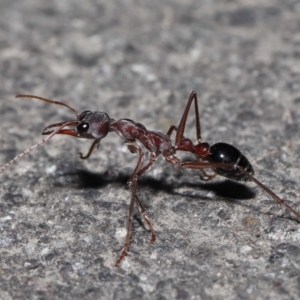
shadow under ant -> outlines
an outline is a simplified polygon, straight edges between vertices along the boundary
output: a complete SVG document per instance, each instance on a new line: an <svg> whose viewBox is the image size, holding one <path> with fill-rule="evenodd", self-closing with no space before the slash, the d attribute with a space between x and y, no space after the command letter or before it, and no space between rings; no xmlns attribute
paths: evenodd
<svg viewBox="0 0 300 300"><path fill-rule="evenodd" d="M185 187L195 189L197 188L201 190L213 192L217 198L224 198L227 200L246 200L254 198L256 194L250 187L238 182L230 180L225 180L223 181L198 183L184 182L176 184L176 188ZM101 173L88 171L83 169L78 169L74 172L70 172L54 176L74 176L78 180L73 181L77 189L83 189L87 188L96 189L104 187L111 183L118 183L126 186L128 179L130 175L122 173L106 172ZM174 184L168 183L162 179L159 180L148 176L139 179L139 187L146 186L153 189L165 192L169 194L179 194L174 192ZM181 194L183 197L196 198L200 200L204 200L202 196ZM205 198L210 200L210 198Z"/></svg>
<svg viewBox="0 0 300 300"><path fill-rule="evenodd" d="M156 179L147 175L139 179L139 187L147 187L157 191L162 191L167 194L180 196L187 199L187 201L222 201L244 206L240 201L250 200L256 197L256 194L251 187L239 182L227 179L222 181L197 183L193 183L184 181L175 185L171 181L169 184L166 180L160 179ZM93 172L83 169L77 169L74 171L61 173L54 175L54 178L71 176L74 179L68 184L75 186L76 189L100 189L112 183L116 183L126 187L128 187L127 183L129 177L129 173L119 173L112 171L106 171L101 173L97 172ZM174 190L182 187L190 188L194 191L198 190L213 192L215 196L213 199L204 195L198 195L194 193L186 193L174 191ZM138 214L134 214L133 217L141 227L147 230L147 228ZM250 205L251 209L260 213L263 212L258 207ZM296 220L290 216L285 216L284 219ZM148 203L145 203L145 206L148 210L150 207ZM278 216L278 218L283 218L283 216ZM264 213L269 215L268 211ZM142 193L141 188L139 193Z"/></svg>

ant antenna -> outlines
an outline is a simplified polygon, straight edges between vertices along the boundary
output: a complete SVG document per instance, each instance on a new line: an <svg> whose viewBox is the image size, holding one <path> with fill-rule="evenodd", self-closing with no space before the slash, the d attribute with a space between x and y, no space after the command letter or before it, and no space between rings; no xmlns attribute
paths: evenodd
<svg viewBox="0 0 300 300"><path fill-rule="evenodd" d="M0 169L0 174L4 172L4 170L21 158L34 149L40 146L45 143L56 134L63 128L66 126L70 125L73 122L67 121L69 122L64 122L64 124L54 131L49 135L41 141L27 149L18 155L7 163L2 167Z"/></svg>
<svg viewBox="0 0 300 300"><path fill-rule="evenodd" d="M76 116L77 118L79 117L77 112L73 108L66 104L61 102L52 100L45 98L33 95L20 94L15 96L17 98L32 98L44 101L50 103L58 105L61 105L66 107L73 111L73 112Z"/></svg>

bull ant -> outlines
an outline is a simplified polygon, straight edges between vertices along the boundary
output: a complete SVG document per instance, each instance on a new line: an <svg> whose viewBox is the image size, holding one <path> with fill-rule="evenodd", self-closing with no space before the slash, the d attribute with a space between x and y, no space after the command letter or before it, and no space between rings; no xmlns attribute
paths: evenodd
<svg viewBox="0 0 300 300"><path fill-rule="evenodd" d="M116 265L119 265L128 252L134 207L135 203L138 206L144 221L147 225L151 234L150 242L154 243L156 239L155 233L153 227L142 203L137 195L138 179L149 170L160 154L168 163L172 163L188 169L198 169L202 179L209 180L218 175L237 181L252 181L273 198L278 204L282 205L300 220L300 214L262 183L254 177L254 169L249 161L238 149L231 145L226 143L217 143L211 146L207 142L202 142L200 122L198 106L197 94L193 91L190 95L183 114L179 123L178 127L172 125L169 129L166 134L156 131L150 131L146 129L144 125L135 122L129 119L121 119L117 121L113 119L105 112L94 112L87 110L79 114L71 107L64 103L32 95L17 95L16 98L33 98L50 103L64 106L70 109L75 115L77 119L57 123L49 125L43 130L42 135L48 135L43 140L23 152L3 166L0 170L0 174L13 163L35 148L45 143L56 134L63 134L73 136L79 138L90 139L94 140L87 154L84 156L80 152L80 158L85 159L89 158L94 149L109 132L114 132L118 134L126 145L130 152L138 155L138 160L135 168L128 181L128 184L131 190L131 196L127 224L127 232L124 245L120 254L116 261ZM196 142L194 143L189 139L184 136L185 127L190 108L194 101L196 124ZM176 155L176 151L183 151L191 153L196 157L197 161L185 162L180 160ZM148 162L144 164L144 152L140 146L143 145L150 153ZM171 137L173 132L176 132L175 142L172 146ZM214 173L213 175L205 173L205 169L211 169Z"/></svg>

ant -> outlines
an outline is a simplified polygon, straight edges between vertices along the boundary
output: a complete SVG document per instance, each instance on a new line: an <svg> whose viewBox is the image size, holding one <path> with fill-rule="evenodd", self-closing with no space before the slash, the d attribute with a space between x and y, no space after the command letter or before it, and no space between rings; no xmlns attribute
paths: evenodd
<svg viewBox="0 0 300 300"><path fill-rule="evenodd" d="M236 181L252 181L273 198L278 204L282 205L300 220L300 214L257 179L254 176L254 170L248 159L238 149L231 145L226 143L217 143L211 146L206 142L202 142L199 112L197 94L193 91L190 95L183 114L179 123L178 127L172 125L169 129L166 134L156 131L149 131L141 124L129 119L121 119L117 121L104 112L92 111L87 110L79 114L71 107L64 103L32 95L17 95L16 98L33 98L50 103L67 107L75 114L76 119L57 123L49 125L43 130L42 135L48 135L43 140L23 152L3 166L0 170L0 174L9 166L30 151L46 142L55 135L62 134L73 136L79 138L90 139L94 140L88 152L85 156L79 153L81 159L88 159L96 146L99 147L100 142L110 132L114 132L118 134L125 143L130 152L138 155L138 160L135 168L128 181L128 184L131 190L131 197L127 225L127 232L124 244L120 254L116 261L118 266L127 254L129 248L134 206L136 204L151 234L150 243L155 243L156 237L153 227L142 203L137 195L138 179L149 170L160 154L168 163L172 163L188 169L199 169L201 178L205 180L212 180L217 174ZM189 139L184 136L185 127L190 108L194 101L196 125L196 142L194 143ZM180 160L176 155L176 151L185 151L194 154L198 161L185 162ZM148 150L150 154L148 162L144 164L144 152L140 145L142 145ZM171 141L171 134L176 131L175 141L174 146ZM207 174L204 169L210 169L215 173L211 174Z"/></svg>

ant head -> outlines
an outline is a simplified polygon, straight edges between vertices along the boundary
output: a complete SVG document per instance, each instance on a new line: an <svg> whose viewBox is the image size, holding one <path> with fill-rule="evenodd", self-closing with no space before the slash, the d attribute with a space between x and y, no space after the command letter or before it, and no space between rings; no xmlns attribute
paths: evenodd
<svg viewBox="0 0 300 300"><path fill-rule="evenodd" d="M83 111L78 117L78 124L75 126L76 136L80 138L97 139L101 139L107 135L109 131L110 119L109 115L104 112L99 112Z"/></svg>
<svg viewBox="0 0 300 300"><path fill-rule="evenodd" d="M63 128L57 131L56 134L62 134L69 135L80 138L93 139L101 139L105 137L108 133L110 128L109 128L111 120L108 114L101 112L97 112L85 111L78 115L77 116L77 120L63 122L52 124L48 126L43 130L42 135L48 135L53 133L53 128L61 126L65 124L66 125L62 127L71 127L69 128Z"/></svg>
<svg viewBox="0 0 300 300"><path fill-rule="evenodd" d="M96 139L100 139L104 137L108 134L109 130L109 126L111 121L109 115L103 112L97 112L85 111L78 115L75 109L66 104L62 102L56 101L49 99L33 95L26 95L23 94L15 96L18 98L32 98L40 100L46 102L67 107L77 116L77 120L68 121L52 124L48 126L43 130L42 134L47 135L64 134L74 136L79 138ZM66 127L72 127L67 129ZM58 129L53 129L56 127Z"/></svg>

